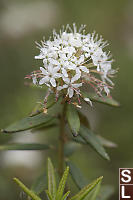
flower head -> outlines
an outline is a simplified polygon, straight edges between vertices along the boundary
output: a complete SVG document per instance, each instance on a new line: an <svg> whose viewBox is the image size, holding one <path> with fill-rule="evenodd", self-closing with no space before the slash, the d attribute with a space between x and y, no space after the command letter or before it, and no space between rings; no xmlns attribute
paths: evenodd
<svg viewBox="0 0 133 200"><path fill-rule="evenodd" d="M40 53L38 56L35 56L35 59L42 59L42 65L38 71L34 71L29 77L33 79L33 83L39 86L47 85L52 93L52 90L58 97L60 93L68 100L71 100L75 96L81 96L81 89L83 84L87 84L93 88L100 96L104 92L109 96L110 90L114 83L110 79L111 75L115 73L115 70L112 69L111 65L113 61L109 52L104 51L104 47L108 45L107 42L104 42L103 38L98 36L95 32L91 33L85 34L85 27L83 24L80 28L78 32L75 24L73 24L73 29L68 25L58 34L53 30L53 37L46 41L45 40L41 42L41 45L37 43Z"/></svg>

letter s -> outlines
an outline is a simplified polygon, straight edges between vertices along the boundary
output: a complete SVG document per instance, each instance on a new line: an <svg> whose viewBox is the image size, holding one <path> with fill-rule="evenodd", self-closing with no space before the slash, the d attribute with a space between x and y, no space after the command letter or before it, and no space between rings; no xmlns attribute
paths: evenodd
<svg viewBox="0 0 133 200"><path fill-rule="evenodd" d="M131 176L127 174L131 174L131 171L129 170L122 170L121 174L123 177L122 176L121 181L125 183L127 183L131 181ZM123 178L124 177L126 177L126 179Z"/></svg>

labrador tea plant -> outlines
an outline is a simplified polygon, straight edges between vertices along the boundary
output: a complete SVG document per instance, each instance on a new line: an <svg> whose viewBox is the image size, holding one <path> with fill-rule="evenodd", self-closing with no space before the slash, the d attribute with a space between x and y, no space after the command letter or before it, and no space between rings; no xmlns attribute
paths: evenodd
<svg viewBox="0 0 133 200"><path fill-rule="evenodd" d="M28 199L41 200L39 196L44 190L48 200L84 200L107 200L112 193L112 188L109 186L102 186L100 191L102 176L98 178L88 185L88 181L83 176L80 170L69 158L79 147L89 145L102 157L109 161L109 157L104 148L104 146L109 147L113 147L116 145L102 137L95 134L91 131L88 119L86 113L84 113L88 106L93 106L93 102L97 102L107 104L111 106L119 106L118 102L111 97L110 92L114 85L111 79L117 71L111 68L113 60L110 53L104 50L108 43L100 36L94 32L92 33L85 33L85 26L83 25L78 29L74 23L72 28L68 25L61 30L59 34L53 31L53 36L46 41L45 38L39 45L37 42L37 47L41 53L34 58L42 60L42 66L25 77L27 79L31 79L33 83L29 82L27 84L33 88L37 88L42 91L44 97L40 103L39 102L29 116L13 124L2 130L3 133L7 133L9 134L34 129L35 132L41 129L47 129L53 126L59 127L59 145L55 144L55 149L58 149L58 174L61 179L57 188L57 176L50 158L48 159L47 174L39 177L29 189L18 179L14 177L14 180L28 196ZM0 146L0 150L53 150L53 147L49 144L26 144L9 144ZM70 186L69 182L66 183L69 172L74 182L80 191L75 195L73 197L69 190ZM64 165L67 166L64 172Z"/></svg>

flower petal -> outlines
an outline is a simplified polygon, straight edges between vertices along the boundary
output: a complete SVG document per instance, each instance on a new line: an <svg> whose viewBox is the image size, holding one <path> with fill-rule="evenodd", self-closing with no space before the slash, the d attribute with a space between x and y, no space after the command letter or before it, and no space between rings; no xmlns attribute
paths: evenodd
<svg viewBox="0 0 133 200"><path fill-rule="evenodd" d="M57 73L60 69L60 66L56 67L54 67L53 70L53 74Z"/></svg>
<svg viewBox="0 0 133 200"><path fill-rule="evenodd" d="M31 79L33 80L33 84L35 84L36 86L37 80L36 76L35 76Z"/></svg>
<svg viewBox="0 0 133 200"><path fill-rule="evenodd" d="M62 72L65 77L69 77L68 76L66 69L62 68Z"/></svg>
<svg viewBox="0 0 133 200"><path fill-rule="evenodd" d="M79 83L75 84L72 84L73 89L74 88L78 88L82 86L82 83L77 84Z"/></svg>
<svg viewBox="0 0 133 200"><path fill-rule="evenodd" d="M47 83L49 81L49 77L47 76L43 78L39 81L39 85L41 85Z"/></svg>
<svg viewBox="0 0 133 200"><path fill-rule="evenodd" d="M81 76L81 71L78 69L77 68L75 76L71 79L71 83L73 83L78 80Z"/></svg>
<svg viewBox="0 0 133 200"><path fill-rule="evenodd" d="M64 82L67 84L71 83L70 82L70 79L66 77L62 76L64 77L62 77Z"/></svg>
<svg viewBox="0 0 133 200"><path fill-rule="evenodd" d="M80 66L80 69L84 72L89 73L89 71L86 66Z"/></svg>
<svg viewBox="0 0 133 200"><path fill-rule="evenodd" d="M40 67L41 72L45 75L48 75L48 72L42 67Z"/></svg>
<svg viewBox="0 0 133 200"><path fill-rule="evenodd" d="M35 56L35 59L43 59L45 56L43 54L39 54L41 55Z"/></svg>
<svg viewBox="0 0 133 200"><path fill-rule="evenodd" d="M52 77L57 78L63 77L62 76L62 74L61 73L57 73Z"/></svg>
<svg viewBox="0 0 133 200"><path fill-rule="evenodd" d="M69 99L70 98L72 98L74 93L74 90L73 89L69 87L68 90Z"/></svg>
<svg viewBox="0 0 133 200"><path fill-rule="evenodd" d="M51 77L50 82L53 87L56 87L56 82L54 78L52 78Z"/></svg>
<svg viewBox="0 0 133 200"><path fill-rule="evenodd" d="M68 88L68 84L67 86L66 84L62 86L58 86L57 89L59 91L63 89Z"/></svg>
<svg viewBox="0 0 133 200"><path fill-rule="evenodd" d="M51 74L53 74L53 67L50 63L48 66L48 72Z"/></svg>

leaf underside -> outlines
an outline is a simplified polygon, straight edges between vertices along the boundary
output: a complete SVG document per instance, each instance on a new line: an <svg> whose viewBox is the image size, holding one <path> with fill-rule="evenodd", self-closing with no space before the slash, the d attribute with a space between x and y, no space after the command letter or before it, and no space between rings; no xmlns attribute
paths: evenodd
<svg viewBox="0 0 133 200"><path fill-rule="evenodd" d="M97 95L97 94L92 93L82 92L83 98L88 98L92 101L101 103L106 104L108 105L117 107L120 106L119 102L118 102L111 97L110 97L103 95L102 97Z"/></svg>
<svg viewBox="0 0 133 200"><path fill-rule="evenodd" d="M111 160L110 159L108 155L105 150L101 144L101 143L95 134L90 130L86 127L82 125L80 128L80 132L79 133L80 135L87 143L88 144L100 155L105 159L107 160Z"/></svg>
<svg viewBox="0 0 133 200"><path fill-rule="evenodd" d="M37 127L43 124L45 124L51 121L53 118L52 116L42 113L40 114L39 114L35 116L31 117L27 117L20 120L12 124L3 130L3 132L8 133L13 133L27 130Z"/></svg>
<svg viewBox="0 0 133 200"><path fill-rule="evenodd" d="M74 182L79 189L81 189L86 185L88 184L88 180L84 177L80 170L74 163L70 161L66 161L67 166L69 166L70 172L71 175Z"/></svg>
<svg viewBox="0 0 133 200"><path fill-rule="evenodd" d="M14 144L0 145L0 150L46 150L50 148L50 146L45 144L40 144L34 143L30 144L26 143L28 144Z"/></svg>
<svg viewBox="0 0 133 200"><path fill-rule="evenodd" d="M66 115L67 119L69 125L73 135L76 136L77 136L80 128L80 121L79 117L78 112L75 106L71 104L68 104L67 107Z"/></svg>

